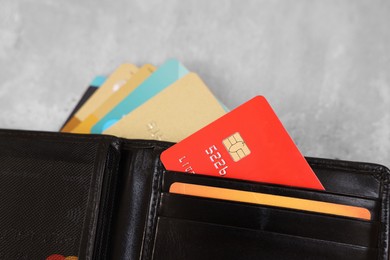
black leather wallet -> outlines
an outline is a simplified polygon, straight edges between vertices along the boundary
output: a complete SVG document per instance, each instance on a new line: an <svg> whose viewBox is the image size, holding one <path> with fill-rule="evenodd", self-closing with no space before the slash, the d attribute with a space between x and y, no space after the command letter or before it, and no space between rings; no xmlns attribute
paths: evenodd
<svg viewBox="0 0 390 260"><path fill-rule="evenodd" d="M165 170L159 159L160 153L172 144L158 141L128 140L108 136L0 130L0 259L45 259L50 255L76 256L80 259L243 259L354 259L388 259L389 235L389 170L382 166L374 164L312 158L306 158L327 191L321 191L265 184L238 180L172 172ZM371 212L371 221L297 210L181 195L169 193L169 185L174 182L182 182L268 193L364 207Z"/></svg>

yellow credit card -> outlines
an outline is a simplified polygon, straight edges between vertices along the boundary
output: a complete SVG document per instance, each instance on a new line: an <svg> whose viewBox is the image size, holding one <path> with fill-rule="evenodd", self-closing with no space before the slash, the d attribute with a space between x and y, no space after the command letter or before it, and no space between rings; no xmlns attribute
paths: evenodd
<svg viewBox="0 0 390 260"><path fill-rule="evenodd" d="M139 69L119 90L113 93L96 109L83 121L78 124L79 125L70 131L73 133L90 133L93 126L98 122L109 112L116 106L128 95L136 88L155 71L156 68L152 65L146 64Z"/></svg>
<svg viewBox="0 0 390 260"><path fill-rule="evenodd" d="M176 182L170 186L169 192L171 193L216 199L239 202L250 203L267 206L273 206L283 208L307 211L311 212L328 214L361 219L366 220L371 220L371 212L366 208L341 204L299 198L277 195L247 191L201 185Z"/></svg>
<svg viewBox="0 0 390 260"><path fill-rule="evenodd" d="M107 97L121 88L138 70L136 66L132 64L122 64L108 77L104 83L84 104L75 114L65 125L61 130L61 132L69 132L73 129L81 122L86 119L88 115L101 105L107 98Z"/></svg>
<svg viewBox="0 0 390 260"><path fill-rule="evenodd" d="M225 114L225 110L198 75L194 73L189 73L131 112L124 117L115 124L103 132L105 134L114 135L120 137L136 139L151 139L178 142Z"/></svg>

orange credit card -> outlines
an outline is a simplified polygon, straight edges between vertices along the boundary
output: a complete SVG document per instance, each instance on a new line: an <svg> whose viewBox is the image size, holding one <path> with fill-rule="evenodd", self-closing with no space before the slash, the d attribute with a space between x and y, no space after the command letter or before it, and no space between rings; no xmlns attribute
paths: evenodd
<svg viewBox="0 0 390 260"><path fill-rule="evenodd" d="M167 170L201 174L261 182L274 184L324 190L323 186L284 128L276 115L264 97L257 96L188 137L164 151L161 155L161 160Z"/></svg>
<svg viewBox="0 0 390 260"><path fill-rule="evenodd" d="M365 208L335 203L298 198L264 193L231 189L193 184L176 182L171 185L169 191L171 193L194 196L206 198L218 199L230 201L249 203L267 206L271 206L289 209L301 210L310 212L321 213L367 220L371 220L371 214L369 210Z"/></svg>

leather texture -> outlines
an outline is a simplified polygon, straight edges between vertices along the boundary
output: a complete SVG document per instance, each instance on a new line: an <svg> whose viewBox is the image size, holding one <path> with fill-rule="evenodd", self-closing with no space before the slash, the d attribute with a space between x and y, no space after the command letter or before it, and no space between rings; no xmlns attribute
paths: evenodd
<svg viewBox="0 0 390 260"><path fill-rule="evenodd" d="M77 256L81 259L106 259L107 247L112 219L112 207L114 200L113 193L117 176L117 169L119 154L118 140L109 137L95 136L79 136L64 134L1 130L0 136L0 259L45 259L51 255Z"/></svg>
<svg viewBox="0 0 390 260"><path fill-rule="evenodd" d="M140 140L126 140L108 136L0 130L0 259L43 259L51 254L74 255L82 259L236 259L388 259L389 227L389 171L386 167L375 164L311 158L307 159L327 191L319 191L199 175L192 175L166 171L159 159L160 153L173 144L164 142ZM372 217L370 221L235 202L185 196L169 193L170 184L177 181L190 183L260 192L361 206L370 210Z"/></svg>

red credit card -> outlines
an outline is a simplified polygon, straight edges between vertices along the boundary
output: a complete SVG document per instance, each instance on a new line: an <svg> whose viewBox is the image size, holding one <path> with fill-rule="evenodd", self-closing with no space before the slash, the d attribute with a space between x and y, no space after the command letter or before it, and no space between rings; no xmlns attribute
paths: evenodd
<svg viewBox="0 0 390 260"><path fill-rule="evenodd" d="M161 153L161 160L167 170L216 176L291 186L324 190L323 186L284 128L280 121L264 97L257 96L188 137Z"/></svg>

